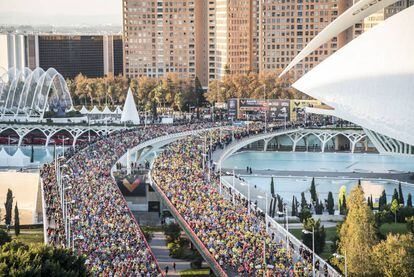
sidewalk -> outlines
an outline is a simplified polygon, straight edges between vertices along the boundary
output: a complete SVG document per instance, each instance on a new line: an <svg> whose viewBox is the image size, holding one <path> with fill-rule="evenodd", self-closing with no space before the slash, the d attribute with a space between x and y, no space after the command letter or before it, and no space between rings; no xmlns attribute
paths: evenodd
<svg viewBox="0 0 414 277"><path fill-rule="evenodd" d="M158 263L162 271L165 273L165 267L167 266L169 267L168 276L180 276L179 272L190 268L190 262L183 260L173 258L169 256L169 251L166 245L167 243L166 238L163 232L154 232L154 236L149 244L151 248L153 253L158 261ZM173 266L173 262L177 263L176 264L176 271L174 271Z"/></svg>

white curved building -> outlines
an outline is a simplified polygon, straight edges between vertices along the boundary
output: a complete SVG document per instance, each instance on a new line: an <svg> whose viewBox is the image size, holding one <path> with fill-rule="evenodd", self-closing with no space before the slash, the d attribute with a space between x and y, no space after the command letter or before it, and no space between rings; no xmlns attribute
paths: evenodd
<svg viewBox="0 0 414 277"><path fill-rule="evenodd" d="M295 83L293 87L325 103L334 108L331 114L357 124L363 127L380 152L385 153L414 154L414 32L414 7L410 7L385 21L352 41L314 68ZM347 24L353 24L349 20Z"/></svg>
<svg viewBox="0 0 414 277"><path fill-rule="evenodd" d="M6 71L1 69L0 72L4 72L0 77L0 118L36 118L43 119L44 115L46 111L53 110L57 112L73 108L71 97L65 79L55 69L51 68L45 71L39 67L32 71L28 68L21 70L15 68L11 68Z"/></svg>

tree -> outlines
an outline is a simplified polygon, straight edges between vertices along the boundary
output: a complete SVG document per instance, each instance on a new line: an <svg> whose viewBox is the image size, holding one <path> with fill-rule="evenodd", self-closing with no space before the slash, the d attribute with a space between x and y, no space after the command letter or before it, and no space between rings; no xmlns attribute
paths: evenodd
<svg viewBox="0 0 414 277"><path fill-rule="evenodd" d="M407 199L407 203L406 206L408 207L412 207L412 197L411 193L408 193Z"/></svg>
<svg viewBox="0 0 414 277"><path fill-rule="evenodd" d="M414 239L413 234L407 234L403 235L397 234L389 234L386 240L382 241L373 247L373 259L377 268L380 272L382 276L389 276L387 277L398 276L405 277L414 276Z"/></svg>
<svg viewBox="0 0 414 277"><path fill-rule="evenodd" d="M303 225L303 229L309 231L310 233L314 229L315 251L318 254L322 253L325 245L325 241L326 235L324 228L325 227L320 225L320 219L316 221L313 218L309 218L304 221ZM306 246L308 246L311 250L312 248L312 235L311 233L305 234L307 233L302 232L302 240Z"/></svg>
<svg viewBox="0 0 414 277"><path fill-rule="evenodd" d="M11 237L10 236L5 230L1 229L0 230L0 246L2 246L6 243L11 241Z"/></svg>
<svg viewBox="0 0 414 277"><path fill-rule="evenodd" d="M346 199L346 186L342 185L339 191L338 198L338 207L341 212L341 208L343 200Z"/></svg>
<svg viewBox="0 0 414 277"><path fill-rule="evenodd" d="M7 194L6 198L6 202L4 203L5 207L6 214L5 215L5 224L7 225L11 225L12 212L13 204L13 194L11 190L9 188Z"/></svg>
<svg viewBox="0 0 414 277"><path fill-rule="evenodd" d="M312 217L312 215L308 207L304 207L299 213L299 218L302 223L306 220Z"/></svg>
<svg viewBox="0 0 414 277"><path fill-rule="evenodd" d="M315 212L318 216L319 215L323 214L323 203L320 201L321 202L317 201L315 205Z"/></svg>
<svg viewBox="0 0 414 277"><path fill-rule="evenodd" d="M164 227L164 232L167 237L168 241L171 242L175 241L179 238L181 233L181 229L179 225L176 223L169 223L171 224L166 224Z"/></svg>
<svg viewBox="0 0 414 277"><path fill-rule="evenodd" d="M2 246L0 260L0 275L3 276L86 276L90 275L85 266L85 257L76 255L70 250L62 248L56 248L49 246L30 246L18 241L14 240Z"/></svg>
<svg viewBox="0 0 414 277"><path fill-rule="evenodd" d="M379 209L380 211L384 210L387 204L387 198L385 190L384 189L379 199Z"/></svg>
<svg viewBox="0 0 414 277"><path fill-rule="evenodd" d="M397 222L397 213L398 211L400 206L399 205L398 199L393 199L391 203L391 205L390 209L393 214L394 214L395 222L396 224Z"/></svg>
<svg viewBox="0 0 414 277"><path fill-rule="evenodd" d="M399 197L398 192L396 188L394 188L393 196L392 197L392 201L395 200L399 201Z"/></svg>
<svg viewBox="0 0 414 277"><path fill-rule="evenodd" d="M295 196L293 196L292 199L292 216L297 216L297 212L298 204Z"/></svg>
<svg viewBox="0 0 414 277"><path fill-rule="evenodd" d="M406 217L406 221L407 229L408 231L414 234L414 216L412 216L407 218Z"/></svg>
<svg viewBox="0 0 414 277"><path fill-rule="evenodd" d="M302 192L301 195L301 209L304 209L305 207L307 208L308 206L305 196L304 192Z"/></svg>
<svg viewBox="0 0 414 277"><path fill-rule="evenodd" d="M398 196L399 204L405 205L404 204L404 198L402 190L401 184L399 181Z"/></svg>
<svg viewBox="0 0 414 277"><path fill-rule="evenodd" d="M327 209L329 214L332 215L334 214L334 201L332 192L330 192L328 193L327 204Z"/></svg>
<svg viewBox="0 0 414 277"><path fill-rule="evenodd" d="M342 215L346 215L347 211L347 209L346 196L344 195L342 196L343 198L341 202L342 203L340 207L340 214Z"/></svg>
<svg viewBox="0 0 414 277"><path fill-rule="evenodd" d="M15 209L14 214L15 212L14 221L14 225L15 235L18 236L19 236L20 232L20 227L19 212L17 204L17 203L16 201Z"/></svg>
<svg viewBox="0 0 414 277"><path fill-rule="evenodd" d="M274 181L273 177L271 177L270 190L271 188L271 194L274 198L275 195L275 192Z"/></svg>
<svg viewBox="0 0 414 277"><path fill-rule="evenodd" d="M372 260L372 248L377 242L377 230L375 224L374 214L365 202L364 193L361 186L356 186L351 191L347 201L348 211L347 217L342 225L340 232L340 236L339 251L341 255L347 254L347 264L349 275L356 276L375 276L376 270ZM343 260L337 263L342 272L344 268Z"/></svg>
<svg viewBox="0 0 414 277"><path fill-rule="evenodd" d="M284 206L283 202L283 198L279 195L277 195L278 207L278 211L282 213L283 213Z"/></svg>
<svg viewBox="0 0 414 277"><path fill-rule="evenodd" d="M372 211L373 209L373 198L371 194L368 198L367 205L368 203L368 205L371 209Z"/></svg>
<svg viewBox="0 0 414 277"><path fill-rule="evenodd" d="M315 178L312 178L310 190L311 197L311 201L313 205L317 205L315 204L319 201L318 200L315 184Z"/></svg>

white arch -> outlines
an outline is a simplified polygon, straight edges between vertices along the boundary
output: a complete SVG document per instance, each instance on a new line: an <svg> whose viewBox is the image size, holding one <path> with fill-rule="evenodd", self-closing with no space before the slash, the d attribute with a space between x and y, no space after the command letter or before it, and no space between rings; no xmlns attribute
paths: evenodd
<svg viewBox="0 0 414 277"><path fill-rule="evenodd" d="M27 115L28 113L28 109L27 104L28 98L30 103L33 98L35 92L36 86L38 82L41 77L45 72L43 69L39 67L32 71L32 72L30 76L25 83L23 90L21 94L16 114L18 114L22 112Z"/></svg>
<svg viewBox="0 0 414 277"><path fill-rule="evenodd" d="M280 77L287 73L288 71L296 65L303 59L323 44L327 42L331 39L347 29L375 12L392 4L400 0L361 0L353 5L338 17L326 27L305 46L302 50L289 64L282 72L279 76Z"/></svg>
<svg viewBox="0 0 414 277"><path fill-rule="evenodd" d="M70 109L73 105L71 97L66 83L62 75L57 72L54 68L49 68L41 77L38 82L36 88L30 110L30 116L34 110L39 113L41 118L43 118L45 111L49 107L51 102L56 102L61 105L63 105L65 109Z"/></svg>

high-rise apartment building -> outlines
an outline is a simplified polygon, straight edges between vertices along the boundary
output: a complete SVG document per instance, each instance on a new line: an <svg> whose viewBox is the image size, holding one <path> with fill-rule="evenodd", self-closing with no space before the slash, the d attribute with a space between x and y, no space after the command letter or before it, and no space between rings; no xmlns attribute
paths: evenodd
<svg viewBox="0 0 414 277"><path fill-rule="evenodd" d="M257 13L254 29L255 39L257 46L255 56L256 70L260 72L265 71L269 71L282 70L306 45L315 36L338 16L344 8L337 0L281 0L277 1L259 0L255 2L255 9ZM294 77L299 77L322 60L333 53L343 45L345 41L338 41L338 38L333 38L331 41L326 43L307 57L293 69Z"/></svg>
<svg viewBox="0 0 414 277"><path fill-rule="evenodd" d="M207 3L203 0L123 0L124 64L125 76L130 77L144 76L155 77L160 77L170 73L175 73L184 78L194 78L199 75L201 80L207 81L207 30L202 29L207 26Z"/></svg>
<svg viewBox="0 0 414 277"><path fill-rule="evenodd" d="M244 74L250 72L264 72L281 70L322 30L352 5L357 0L123 0L124 10L124 71L127 77L142 76L160 77L170 72L178 73L181 77L198 78L205 88L210 81L221 78L226 74ZM350 28L317 49L291 70L294 79L298 78L360 34L380 22L390 14L395 13L410 5L414 0L403 0L375 14Z"/></svg>

